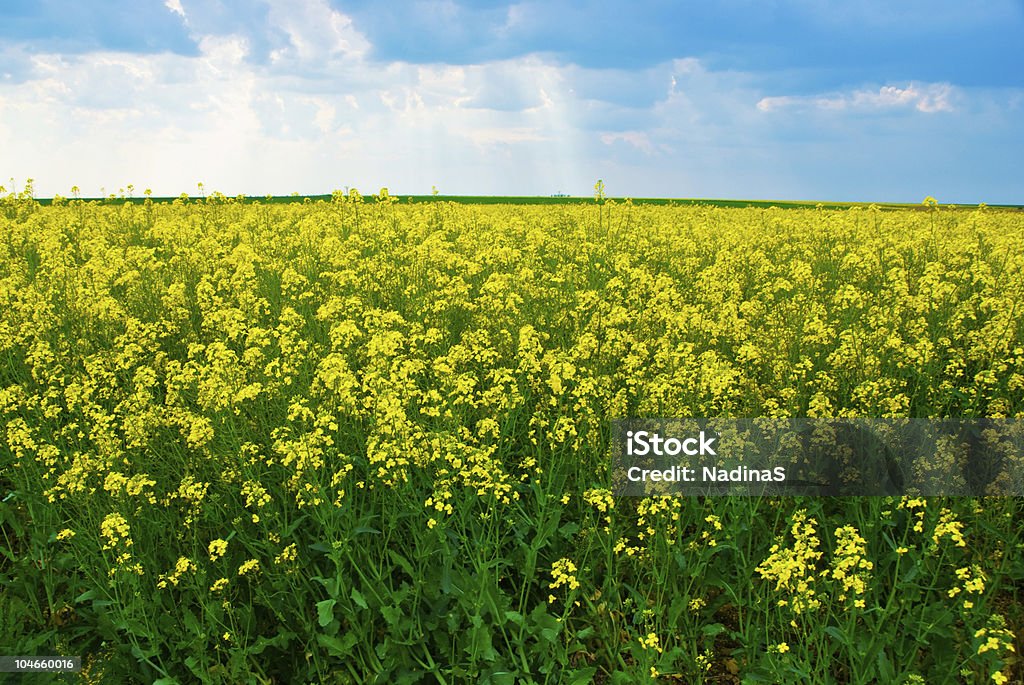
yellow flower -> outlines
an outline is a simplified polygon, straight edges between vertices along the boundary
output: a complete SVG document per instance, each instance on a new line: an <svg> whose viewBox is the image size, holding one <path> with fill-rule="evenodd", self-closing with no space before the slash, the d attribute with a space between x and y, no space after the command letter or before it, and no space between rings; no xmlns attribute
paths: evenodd
<svg viewBox="0 0 1024 685"><path fill-rule="evenodd" d="M107 539L107 543L103 546L103 550L112 549L119 544L123 543L127 548L133 545L132 541L130 537L130 529L126 519L118 513L111 513L106 516L101 524L101 534Z"/></svg>
<svg viewBox="0 0 1024 685"><path fill-rule="evenodd" d="M259 568L259 564L258 560L254 559L250 559L241 565L238 570L238 575L243 576L253 571L257 571Z"/></svg>
<svg viewBox="0 0 1024 685"><path fill-rule="evenodd" d="M638 638L640 644L645 650L654 649L660 653L664 651L660 646L658 635L652 632L645 637Z"/></svg>
<svg viewBox="0 0 1024 685"><path fill-rule="evenodd" d="M284 548L280 554L274 560L275 564L281 564L293 561L297 558L297 546L293 543Z"/></svg>
<svg viewBox="0 0 1024 685"><path fill-rule="evenodd" d="M965 547L966 543L962 533L964 524L956 520L950 510L943 508L940 514L940 519L936 526L932 537L933 543L937 546L943 537L948 537L954 542L956 546Z"/></svg>
<svg viewBox="0 0 1024 685"><path fill-rule="evenodd" d="M574 590L578 589L580 585L574 574L578 568L569 560L564 558L555 562L552 566L551 574L553 579L549 586L553 589L566 585L569 589Z"/></svg>
<svg viewBox="0 0 1024 685"><path fill-rule="evenodd" d="M223 556L226 552L228 544L224 539L216 539L209 543L208 550L209 556L211 561L215 561Z"/></svg>

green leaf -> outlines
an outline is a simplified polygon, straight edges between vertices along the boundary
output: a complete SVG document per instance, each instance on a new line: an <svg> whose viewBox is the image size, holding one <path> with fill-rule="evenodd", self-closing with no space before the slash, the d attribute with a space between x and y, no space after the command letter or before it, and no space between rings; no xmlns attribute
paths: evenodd
<svg viewBox="0 0 1024 685"><path fill-rule="evenodd" d="M351 592L350 597L358 606L364 609L368 609L368 605L363 595L357 589L353 588Z"/></svg>
<svg viewBox="0 0 1024 685"><path fill-rule="evenodd" d="M544 604L539 604L531 613L530 617L534 626L541 637L549 642L554 643L557 641L563 625L555 617L548 613Z"/></svg>
<svg viewBox="0 0 1024 685"><path fill-rule="evenodd" d="M577 523L573 522L569 522L560 527L559 530L563 537L569 538L577 532L579 531L580 527Z"/></svg>
<svg viewBox="0 0 1024 685"><path fill-rule="evenodd" d="M326 578L315 576L311 578L325 587L330 597L335 598L338 596L338 580L335 578Z"/></svg>
<svg viewBox="0 0 1024 685"><path fill-rule="evenodd" d="M849 638L845 633L835 626L828 626L824 628L825 632L834 638L841 644L847 647L851 646Z"/></svg>
<svg viewBox="0 0 1024 685"><path fill-rule="evenodd" d="M195 615L189 609L183 609L182 616L183 614L183 623L188 631L195 635L201 635L203 631Z"/></svg>
<svg viewBox="0 0 1024 685"><path fill-rule="evenodd" d="M467 647L467 652L474 653L486 661L495 661L497 654L493 647L492 638L489 625L482 622L471 629L471 633L470 638L472 647Z"/></svg>
<svg viewBox="0 0 1024 685"><path fill-rule="evenodd" d="M329 656L344 658L350 657L352 649L357 643L358 639L354 633L347 633L343 638L321 634L317 634L317 643L326 650Z"/></svg>
<svg viewBox="0 0 1024 685"><path fill-rule="evenodd" d="M283 650L287 647L290 641L298 635L290 631L284 631L272 637L261 637L247 650L249 655L259 655L268 647L273 647Z"/></svg>
<svg viewBox="0 0 1024 685"><path fill-rule="evenodd" d="M205 670L197 657L193 656L189 656L184 659L184 663L189 670L195 675L202 677Z"/></svg>
<svg viewBox="0 0 1024 685"><path fill-rule="evenodd" d="M589 685L592 681L597 671L597 667L588 667L576 670L569 674L569 678L565 682L569 685Z"/></svg>
<svg viewBox="0 0 1024 685"><path fill-rule="evenodd" d="M388 550L390 558L412 578L416 578L417 577L411 564L408 559L397 552L393 550Z"/></svg>
<svg viewBox="0 0 1024 685"><path fill-rule="evenodd" d="M726 627L722 624L718 623L714 623L703 626L701 631L703 635L710 637L716 636L726 630Z"/></svg>
<svg viewBox="0 0 1024 685"><path fill-rule="evenodd" d="M877 657L877 661L879 676L883 682L895 682L896 678L895 670L887 655L884 650L879 650Z"/></svg>
<svg viewBox="0 0 1024 685"><path fill-rule="evenodd" d="M491 682L495 685L515 685L515 674L505 671L499 671L491 674Z"/></svg>
<svg viewBox="0 0 1024 685"><path fill-rule="evenodd" d="M796 678L787 678L786 681L795 681L799 680L804 681L809 681L811 678L811 674L807 669L791 664L785 669L785 672L791 673L796 675Z"/></svg>
<svg viewBox="0 0 1024 685"><path fill-rule="evenodd" d="M403 616L402 610L398 607L382 606L380 610L382 615L387 623L391 626L395 626Z"/></svg>
<svg viewBox="0 0 1024 685"><path fill-rule="evenodd" d="M450 567L444 566L441 572L440 584L443 594L450 594L452 586L451 573Z"/></svg>
<svg viewBox="0 0 1024 685"><path fill-rule="evenodd" d="M152 646L144 650L137 645L133 645L131 649L131 654L138 660L148 659L157 655L160 651L152 647Z"/></svg>
<svg viewBox="0 0 1024 685"><path fill-rule="evenodd" d="M283 531L283 537L290 537L292 534L303 521L308 518L309 514L305 514L300 516L290 523L288 527Z"/></svg>
<svg viewBox="0 0 1024 685"><path fill-rule="evenodd" d="M318 622L321 627L325 627L331 623L334 619L333 609L336 604L336 599L329 599L316 603L318 618Z"/></svg>
<svg viewBox="0 0 1024 685"><path fill-rule="evenodd" d="M74 603L81 603L92 599L100 595L95 589L91 589L84 592L78 596L74 599Z"/></svg>

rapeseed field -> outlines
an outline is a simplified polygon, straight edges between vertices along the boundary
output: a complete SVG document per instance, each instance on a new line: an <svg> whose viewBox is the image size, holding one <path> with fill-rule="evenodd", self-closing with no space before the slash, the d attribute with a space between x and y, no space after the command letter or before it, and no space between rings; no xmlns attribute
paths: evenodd
<svg viewBox="0 0 1024 685"><path fill-rule="evenodd" d="M37 682L276 683L1008 683L1024 679L1024 509L1019 498L616 497L609 478L609 421L625 417L1023 417L1024 404L1024 212L978 207L803 209L635 205L628 201L532 206L400 201L383 191L367 202L354 191L325 201L273 204L226 197L120 204L59 198L44 208L22 193L0 203L0 632L6 654L83 655L84 670Z"/></svg>

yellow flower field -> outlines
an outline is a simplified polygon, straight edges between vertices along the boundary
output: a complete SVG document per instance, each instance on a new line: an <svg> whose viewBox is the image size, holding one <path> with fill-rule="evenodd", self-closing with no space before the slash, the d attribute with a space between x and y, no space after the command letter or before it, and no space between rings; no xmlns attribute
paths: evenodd
<svg viewBox="0 0 1024 685"><path fill-rule="evenodd" d="M810 683L1013 682L1024 677L1024 509L1019 498L625 498L612 495L609 479L609 421L623 417L1024 417L1024 212L986 208L740 209L615 203L537 206L398 201L384 192L373 201L337 194L332 201L279 204L227 198L115 204L61 199L44 208L22 194L0 200L0 631L3 654L83 655L89 667L67 682L250 683L472 683L799 682Z"/></svg>

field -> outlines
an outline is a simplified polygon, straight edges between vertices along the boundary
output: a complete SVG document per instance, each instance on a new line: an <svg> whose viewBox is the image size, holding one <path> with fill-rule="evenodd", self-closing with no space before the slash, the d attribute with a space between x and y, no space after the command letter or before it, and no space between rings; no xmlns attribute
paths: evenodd
<svg viewBox="0 0 1024 685"><path fill-rule="evenodd" d="M625 498L609 492L609 423L617 417L1024 417L1024 213L996 208L760 207L668 206L623 202L528 205L361 199L340 193L329 199L285 204L211 197L162 203L58 200L43 207L24 194L5 197L0 211L0 655L84 655L87 668L65 682L342 683L1007 683L1024 679L1024 509L1021 498Z"/></svg>

